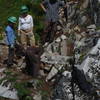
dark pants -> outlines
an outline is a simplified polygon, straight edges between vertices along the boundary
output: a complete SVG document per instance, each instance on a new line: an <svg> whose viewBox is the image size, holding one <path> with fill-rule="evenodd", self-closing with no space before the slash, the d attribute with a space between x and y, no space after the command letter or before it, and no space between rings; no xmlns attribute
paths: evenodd
<svg viewBox="0 0 100 100"><path fill-rule="evenodd" d="M37 77L38 75L39 70L40 66L40 54L41 50L40 52L41 48L35 47L30 47L28 48L27 49L25 55L26 64L26 68L25 69L29 76L30 75L34 77Z"/></svg>
<svg viewBox="0 0 100 100"><path fill-rule="evenodd" d="M8 54L8 66L12 65L13 64L14 54L14 48L10 48L12 47L9 45Z"/></svg>
<svg viewBox="0 0 100 100"><path fill-rule="evenodd" d="M57 22L48 22L44 30L44 36L43 34L42 40L43 44L46 42L52 42L54 40L56 33L57 27L56 29Z"/></svg>

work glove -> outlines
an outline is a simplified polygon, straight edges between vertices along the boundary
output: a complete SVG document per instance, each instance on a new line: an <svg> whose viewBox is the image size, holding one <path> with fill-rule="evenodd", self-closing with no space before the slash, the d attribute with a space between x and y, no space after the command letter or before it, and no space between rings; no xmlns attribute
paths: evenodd
<svg viewBox="0 0 100 100"><path fill-rule="evenodd" d="M14 48L14 44L12 44L9 46L13 49Z"/></svg>

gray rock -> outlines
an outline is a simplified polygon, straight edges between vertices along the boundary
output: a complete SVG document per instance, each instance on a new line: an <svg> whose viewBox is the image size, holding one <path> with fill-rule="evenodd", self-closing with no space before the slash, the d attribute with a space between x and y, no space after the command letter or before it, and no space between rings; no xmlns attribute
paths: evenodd
<svg viewBox="0 0 100 100"><path fill-rule="evenodd" d="M42 100L42 96L39 94L41 93L37 94L32 98L35 100Z"/></svg>
<svg viewBox="0 0 100 100"><path fill-rule="evenodd" d="M96 29L96 25L94 23L93 25L87 26L87 29Z"/></svg>
<svg viewBox="0 0 100 100"><path fill-rule="evenodd" d="M58 72L58 70L54 67L53 66L50 72L46 78L46 81L50 80L51 78L55 76Z"/></svg>
<svg viewBox="0 0 100 100"><path fill-rule="evenodd" d="M81 9L84 9L88 7L89 1L90 0L84 0L84 1L81 7L83 8Z"/></svg>
<svg viewBox="0 0 100 100"><path fill-rule="evenodd" d="M11 83L10 85L9 83L7 87L3 86L3 84L1 84L0 87L0 96L3 97L16 100L20 100L19 99L17 95L17 92L14 88L11 92L10 87Z"/></svg>
<svg viewBox="0 0 100 100"><path fill-rule="evenodd" d="M80 25L81 24L82 25L86 23L87 19L87 17L86 16L82 16L81 19Z"/></svg>
<svg viewBox="0 0 100 100"><path fill-rule="evenodd" d="M60 51L61 49L60 54L63 56L67 56L67 43L66 36L62 35L61 38L62 40L60 44Z"/></svg>

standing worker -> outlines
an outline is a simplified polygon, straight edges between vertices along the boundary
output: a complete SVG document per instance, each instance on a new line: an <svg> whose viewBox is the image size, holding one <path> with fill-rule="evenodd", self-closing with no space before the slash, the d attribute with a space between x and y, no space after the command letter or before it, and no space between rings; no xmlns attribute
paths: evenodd
<svg viewBox="0 0 100 100"><path fill-rule="evenodd" d="M28 14L29 9L28 8L27 6L22 6L21 9L21 16L19 18L19 24L18 29L18 33L20 36L21 43L24 48L25 50L29 44L30 47L31 46L35 46L35 40L33 32L33 26L34 28L33 20L32 16Z"/></svg>
<svg viewBox="0 0 100 100"><path fill-rule="evenodd" d="M6 36L6 44L7 44L9 48L8 53L8 59L7 66L9 67L13 65L14 51L15 42L16 38L15 31L15 27L14 27L16 23L17 20L16 17L12 17L14 16L8 18L8 24L5 30Z"/></svg>
<svg viewBox="0 0 100 100"><path fill-rule="evenodd" d="M44 0L43 3L40 4L42 8L46 14L46 27L45 32L46 30L46 35L45 42L49 42L54 38L54 34L51 32L49 31L48 33L47 30L50 29L51 31L53 30L54 27L55 29L55 25L59 20L59 10L60 6L64 6L64 2L63 1L53 0ZM50 28L51 26L52 27L51 30Z"/></svg>

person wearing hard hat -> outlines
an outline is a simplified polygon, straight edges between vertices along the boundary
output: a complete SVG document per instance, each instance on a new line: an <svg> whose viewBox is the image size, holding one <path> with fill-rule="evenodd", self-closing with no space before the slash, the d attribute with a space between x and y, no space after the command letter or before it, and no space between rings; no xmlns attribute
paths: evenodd
<svg viewBox="0 0 100 100"><path fill-rule="evenodd" d="M8 24L5 30L6 38L6 43L8 46L9 47L8 52L8 59L7 63L8 67L12 66L13 65L14 51L15 42L16 38L15 31L15 26L17 19L16 17L12 16L8 18Z"/></svg>
<svg viewBox="0 0 100 100"><path fill-rule="evenodd" d="M28 45L31 46L35 46L35 40L33 32L33 26L34 28L33 20L32 16L28 14L29 9L28 8L27 6L22 6L21 9L21 16L19 18L19 24L18 29L18 33L20 36L21 43L24 48L26 49Z"/></svg>

